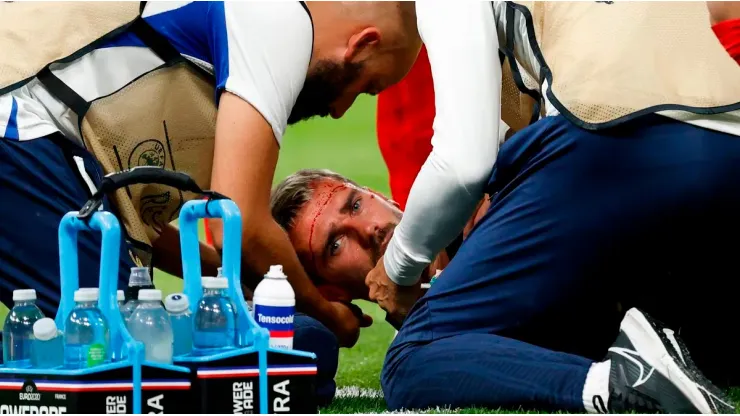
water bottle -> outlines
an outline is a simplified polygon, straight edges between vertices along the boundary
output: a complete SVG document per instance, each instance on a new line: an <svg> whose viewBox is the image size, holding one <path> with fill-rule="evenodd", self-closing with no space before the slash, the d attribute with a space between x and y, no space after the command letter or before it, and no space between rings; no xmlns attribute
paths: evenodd
<svg viewBox="0 0 740 416"><path fill-rule="evenodd" d="M193 340L193 320L189 308L189 301L187 295L180 293L177 293L167 296L164 303L167 310L172 328L174 340L173 345L173 356L185 355L192 352Z"/></svg>
<svg viewBox="0 0 740 416"><path fill-rule="evenodd" d="M269 346L275 348L293 349L295 301L295 292L288 281L281 265L272 265L263 280L257 286L254 292L254 316L256 321L260 326L269 330L270 334Z"/></svg>
<svg viewBox="0 0 740 416"><path fill-rule="evenodd" d="M107 320L98 307L99 292L97 288L83 288L75 291L74 296L75 306L70 313L65 323L64 344L64 364L67 369L81 369L96 366L110 361L110 332Z"/></svg>
<svg viewBox="0 0 740 416"><path fill-rule="evenodd" d="M64 365L64 342L62 334L58 329L53 319L49 318L41 318L33 326L34 340L32 344L31 364L33 368L46 369L60 367Z"/></svg>
<svg viewBox="0 0 740 416"><path fill-rule="evenodd" d="M236 346L236 308L226 292L228 288L228 280L223 277L203 277L202 284L204 289L203 295L198 304L194 319L193 348L196 355L207 355L219 352L225 348L230 348Z"/></svg>
<svg viewBox="0 0 740 416"><path fill-rule="evenodd" d="M132 337L145 345L145 360L165 364L171 364L173 360L173 333L168 314L162 306L162 292L157 289L141 289L138 294L139 304L129 319L127 327Z"/></svg>
<svg viewBox="0 0 740 416"><path fill-rule="evenodd" d="M133 267L131 270L130 277L126 293L126 297L128 300L121 311L124 321L127 321L138 305L138 294L141 289L155 289L149 272L149 268L145 267Z"/></svg>
<svg viewBox="0 0 740 416"><path fill-rule="evenodd" d="M33 325L44 316L40 309L35 305L36 297L36 291L33 289L20 289L13 291L13 296L14 306L8 314L4 323L3 334L3 361L5 365L10 368L29 368L30 364L33 335Z"/></svg>
<svg viewBox="0 0 740 416"><path fill-rule="evenodd" d="M125 304L125 294L123 290L117 290L117 300L119 311L123 311L122 310Z"/></svg>

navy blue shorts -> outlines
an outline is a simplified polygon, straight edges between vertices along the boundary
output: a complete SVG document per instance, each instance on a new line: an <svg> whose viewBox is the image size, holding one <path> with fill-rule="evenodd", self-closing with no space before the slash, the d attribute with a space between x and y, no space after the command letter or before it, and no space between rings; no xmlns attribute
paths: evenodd
<svg viewBox="0 0 740 416"><path fill-rule="evenodd" d="M37 303L46 316L54 318L60 298L60 271L58 228L61 219L67 212L79 210L92 195L78 166L79 160L83 164L86 175L96 188L100 185L103 175L101 166L89 152L72 143L58 133L50 136L28 141L16 141L0 137L0 224L0 299L7 307L12 307L12 293L14 289L33 288L37 293ZM79 233L78 246L80 287L98 287L100 247L100 234L91 232ZM121 245L119 287L123 287L127 284L129 269L135 265L123 240ZM104 201L104 210L112 210L108 197Z"/></svg>

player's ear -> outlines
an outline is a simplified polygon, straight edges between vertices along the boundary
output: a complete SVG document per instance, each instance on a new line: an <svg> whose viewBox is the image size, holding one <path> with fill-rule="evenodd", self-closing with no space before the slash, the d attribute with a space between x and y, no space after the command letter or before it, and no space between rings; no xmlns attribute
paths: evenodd
<svg viewBox="0 0 740 416"><path fill-rule="evenodd" d="M374 27L366 27L359 32L352 35L349 39L345 53L344 60L347 62L356 62L361 61L367 58L370 50L376 46L379 42L381 37L378 28Z"/></svg>

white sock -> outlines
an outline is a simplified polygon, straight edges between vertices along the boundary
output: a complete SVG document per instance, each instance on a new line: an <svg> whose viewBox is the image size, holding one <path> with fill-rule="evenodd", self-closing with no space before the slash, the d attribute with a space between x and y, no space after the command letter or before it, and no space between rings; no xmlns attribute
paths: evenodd
<svg viewBox="0 0 740 416"><path fill-rule="evenodd" d="M583 403L587 413L608 413L606 406L607 406L609 398L609 381L611 366L610 360L592 364L586 377L583 393Z"/></svg>

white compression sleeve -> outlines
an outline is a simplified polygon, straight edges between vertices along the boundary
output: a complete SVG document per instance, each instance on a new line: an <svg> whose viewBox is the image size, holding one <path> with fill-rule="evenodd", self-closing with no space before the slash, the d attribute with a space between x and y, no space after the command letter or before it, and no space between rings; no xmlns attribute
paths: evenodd
<svg viewBox="0 0 740 416"><path fill-rule="evenodd" d="M393 236L384 257L384 264L389 277L399 285L412 285L435 256L459 234L483 195L483 191L497 156L500 113L501 69L498 54L498 38L491 3L487 2L416 2L418 29L426 46L431 66L435 93L436 116L434 121L433 150L421 169L409 194L404 215Z"/></svg>

